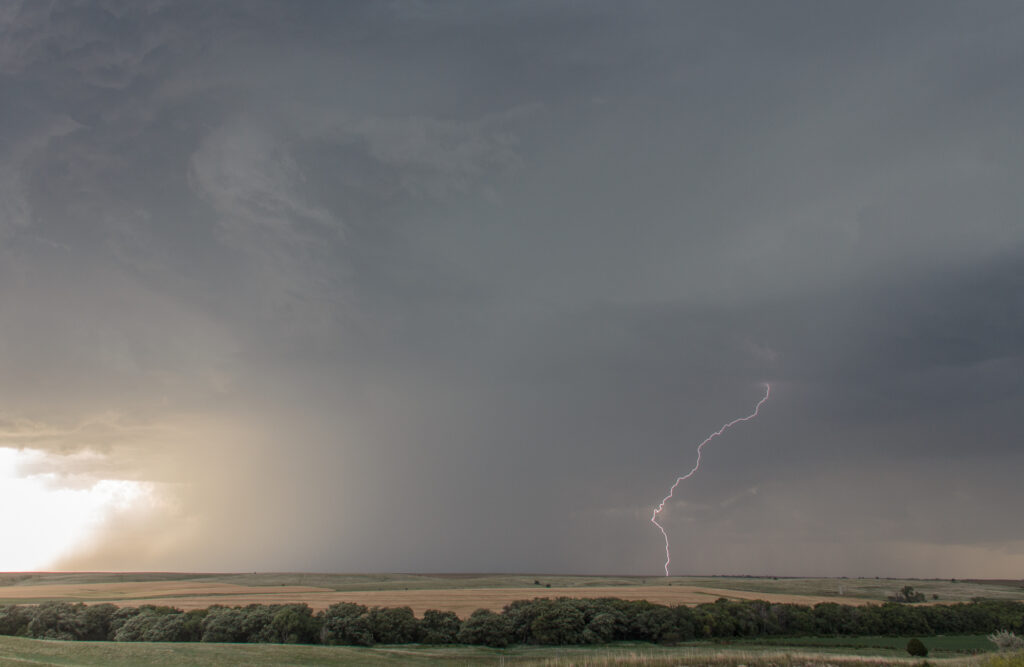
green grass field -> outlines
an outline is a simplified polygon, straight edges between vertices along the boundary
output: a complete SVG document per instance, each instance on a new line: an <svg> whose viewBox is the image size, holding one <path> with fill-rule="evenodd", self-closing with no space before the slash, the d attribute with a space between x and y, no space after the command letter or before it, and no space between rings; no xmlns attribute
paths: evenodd
<svg viewBox="0 0 1024 667"><path fill-rule="evenodd" d="M763 638L737 641L732 644L740 647L750 644L760 647L780 647L819 650L838 650L844 652L866 652L876 655L904 656L907 643L911 637L867 636L865 637L793 637ZM919 637L928 649L930 657L955 657L959 655L991 652L996 647L988 640L986 635L952 635L948 636Z"/></svg>
<svg viewBox="0 0 1024 667"><path fill-rule="evenodd" d="M65 666L193 665L203 667L238 665L268 666L273 665L381 665L416 664L465 665L611 665L713 665L717 667L768 667L809 667L813 665L920 665L923 661L898 654L890 648L866 646L860 648L820 647L813 651L803 647L788 648L749 644L742 648L703 644L674 647L653 646L645 644L620 644L604 647L515 647L501 650L478 647L434 647L412 646L368 648L245 644L180 644L158 643L69 642L0 637L0 665L56 665ZM986 667L991 656L929 657L929 664L951 667ZM1013 662L1008 659L998 667L1020 667L1024 661Z"/></svg>

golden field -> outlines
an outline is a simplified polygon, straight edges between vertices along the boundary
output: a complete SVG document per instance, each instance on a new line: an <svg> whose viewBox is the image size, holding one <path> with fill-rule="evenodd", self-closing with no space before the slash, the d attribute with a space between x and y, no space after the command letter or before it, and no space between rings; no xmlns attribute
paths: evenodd
<svg viewBox="0 0 1024 667"><path fill-rule="evenodd" d="M188 610L216 605L241 606L250 604L304 603L317 610L339 602L353 602L371 606L410 606L418 616L428 609L453 611L463 618L480 607L498 611L514 600L542 597L613 597L672 605L695 605L720 599L764 599L772 602L814 605L821 602L860 604L883 601L907 582L928 595L931 602L949 602L981 597L1024 600L1024 589L1019 582L965 582L927 580L829 579L791 579L740 577L691 578L498 575L367 575L289 574L61 573L0 574L0 603L32 603L49 600L95 603L108 602L123 606L166 605Z"/></svg>

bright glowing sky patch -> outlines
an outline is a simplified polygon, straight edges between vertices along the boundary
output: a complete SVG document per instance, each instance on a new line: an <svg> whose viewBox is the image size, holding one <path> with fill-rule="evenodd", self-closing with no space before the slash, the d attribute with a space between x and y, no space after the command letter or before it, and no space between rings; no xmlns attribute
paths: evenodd
<svg viewBox="0 0 1024 667"><path fill-rule="evenodd" d="M0 529L3 538L0 550L0 571L44 570L85 542L98 527L121 511L153 502L153 488L150 484L128 480L66 480L55 472L38 472L26 473L24 469L44 470L60 458L37 450L0 448Z"/></svg>

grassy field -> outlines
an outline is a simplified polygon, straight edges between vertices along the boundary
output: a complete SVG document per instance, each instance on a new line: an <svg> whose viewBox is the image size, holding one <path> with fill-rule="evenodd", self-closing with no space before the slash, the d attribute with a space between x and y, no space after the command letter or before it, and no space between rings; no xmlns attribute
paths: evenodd
<svg viewBox="0 0 1024 667"><path fill-rule="evenodd" d="M795 649L854 651L869 651L880 654L899 656L905 655L905 648L910 637L867 636L865 637L796 637L760 638L748 641L744 640L735 641L733 645L742 646L748 643L760 647L783 647ZM960 654L968 654L990 652L995 648L985 635L952 635L948 636L920 637L928 649L930 657L955 657Z"/></svg>
<svg viewBox="0 0 1024 667"><path fill-rule="evenodd" d="M482 606L498 611L510 601L538 597L620 597L626 599L645 599L664 604L695 604L712 601L720 597L811 604L826 601L854 604L885 600L905 585L912 585L934 602L966 601L980 597L994 599L1024 599L1024 581L995 582L931 580L716 577L601 577L593 576L476 574L458 575L394 574L372 575L263 573L240 574L130 573L21 573L0 575L0 604L33 603L52 599L134 605L149 603L192 609L216 604L243 605L252 603L303 602L318 610L342 600L382 606L411 606L418 614L429 608L454 611L462 617Z"/></svg>
<svg viewBox="0 0 1024 667"><path fill-rule="evenodd" d="M578 588L618 586L663 586L672 585L695 586L744 591L830 597L854 597L883 600L906 584L929 595L936 593L945 601L968 601L976 596L997 599L1024 599L1024 580L947 580L925 579L751 577L716 576L712 577L616 576L524 574L356 574L302 573L153 573L103 572L43 573L0 573L0 587L15 585L88 584L100 583L189 581L254 586L307 586L341 591L543 587Z"/></svg>
<svg viewBox="0 0 1024 667"><path fill-rule="evenodd" d="M683 579L689 585L705 585L728 589L767 593L783 593L827 597L831 596L883 601L907 584L925 594L929 601L948 602L966 602L976 598L1008 600L1024 600L1024 580L1001 580L997 581L969 580L849 578L791 578L717 577L699 578L693 577Z"/></svg>
<svg viewBox="0 0 1024 667"><path fill-rule="evenodd" d="M663 647L644 644L621 644L605 647L518 647L500 650L477 647L430 647L412 646L367 648L244 644L202 644L67 642L0 637L0 665L124 666L129 665L184 665L209 666L243 665L384 665L407 664L471 665L482 664L505 665L684 665L806 667L814 665L921 665L921 661L884 647L838 648L812 650L751 645L741 648L710 645ZM953 667L985 667L993 659L989 656L930 657L929 664ZM1018 662L1007 662L999 667L1020 667L1024 661L1014 658Z"/></svg>

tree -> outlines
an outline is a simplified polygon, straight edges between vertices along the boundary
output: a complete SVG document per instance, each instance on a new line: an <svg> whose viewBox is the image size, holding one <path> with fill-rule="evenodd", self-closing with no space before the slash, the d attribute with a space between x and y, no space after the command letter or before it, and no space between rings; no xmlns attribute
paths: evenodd
<svg viewBox="0 0 1024 667"><path fill-rule="evenodd" d="M531 625L531 634L535 641L541 644L558 645L578 644L582 643L585 624L584 614L573 606L569 600L557 600L535 618Z"/></svg>
<svg viewBox="0 0 1024 667"><path fill-rule="evenodd" d="M448 644L455 643L461 624L457 615L451 611L426 610L420 623L422 636L421 641L425 644Z"/></svg>
<svg viewBox="0 0 1024 667"><path fill-rule="evenodd" d="M108 640L114 641L116 635L120 628L132 618L141 613L141 609L134 607L123 607L116 610L112 615L109 622L107 637Z"/></svg>
<svg viewBox="0 0 1024 667"><path fill-rule="evenodd" d="M911 585L905 585L896 595L896 602L913 603L924 602L926 598L925 594L917 592Z"/></svg>
<svg viewBox="0 0 1024 667"><path fill-rule="evenodd" d="M511 633L511 624L507 618L488 609L478 609L467 619L463 623L457 637L460 643L483 645L499 648L505 647L509 644Z"/></svg>
<svg viewBox="0 0 1024 667"><path fill-rule="evenodd" d="M251 643L276 643L282 640L274 636L274 631L270 628L275 612L275 608L267 605L259 604L250 604L240 610L243 616L240 634L244 635L244 641Z"/></svg>
<svg viewBox="0 0 1024 667"><path fill-rule="evenodd" d="M143 635L143 641L152 642L181 642L194 641L193 629L189 625L184 613L157 615L154 622Z"/></svg>
<svg viewBox="0 0 1024 667"><path fill-rule="evenodd" d="M81 623L82 639L89 641L101 641L109 639L111 623L118 609L114 604L104 603L105 604L89 605L81 612Z"/></svg>
<svg viewBox="0 0 1024 667"><path fill-rule="evenodd" d="M119 642L132 642L143 641L146 634L157 618L156 614L148 613L139 613L124 622L113 635L112 640Z"/></svg>
<svg viewBox="0 0 1024 667"><path fill-rule="evenodd" d="M184 619L184 631L189 638L187 641L196 642L200 641L203 633L202 622L208 613L208 609L196 609L187 611L183 615Z"/></svg>
<svg viewBox="0 0 1024 667"><path fill-rule="evenodd" d="M27 635L34 638L56 639L65 640L77 640L82 639L84 630L82 620L82 614L87 606L81 603L75 604L65 602L43 602L35 608L32 618L27 627Z"/></svg>
<svg viewBox="0 0 1024 667"><path fill-rule="evenodd" d="M651 642L674 641L673 635L677 634L675 614L667 607L644 601L640 601L631 606L632 616L629 620L629 632L631 638Z"/></svg>
<svg viewBox="0 0 1024 667"><path fill-rule="evenodd" d="M312 611L306 604L288 604L276 609L269 624L266 628L266 632L272 642L276 643L289 644L303 643L308 644L317 642L320 634L320 626L319 619L313 616Z"/></svg>
<svg viewBox="0 0 1024 667"><path fill-rule="evenodd" d="M420 629L419 623L410 607L388 608L375 607L368 612L368 621L376 643L393 644L411 643L417 641Z"/></svg>
<svg viewBox="0 0 1024 667"><path fill-rule="evenodd" d="M244 623L246 619L245 611L236 608L218 607L213 607L202 621L203 634L201 638L201 642L212 642L233 643L246 642L248 638L244 629Z"/></svg>
<svg viewBox="0 0 1024 667"><path fill-rule="evenodd" d="M321 639L322 643L330 645L347 645L372 646L375 641L372 627L369 621L368 611L365 606L348 602L342 602L330 606L324 613L322 617Z"/></svg>
<svg viewBox="0 0 1024 667"><path fill-rule="evenodd" d="M612 641L615 637L616 629L620 622L613 613L607 612L601 612L594 616L587 625L582 634L582 642L589 644L602 644Z"/></svg>
<svg viewBox="0 0 1024 667"><path fill-rule="evenodd" d="M909 655L916 657L926 657L928 654L928 650L921 640L917 638L913 638L907 642L906 649Z"/></svg>
<svg viewBox="0 0 1024 667"><path fill-rule="evenodd" d="M7 606L0 606L0 635L20 636L27 634L27 628L31 620L32 616L28 607L16 605L11 605Z"/></svg>
<svg viewBox="0 0 1024 667"><path fill-rule="evenodd" d="M532 625L537 616L550 607L554 602L549 599L536 598L531 600L516 600L505 606L502 614L509 624L509 643L526 643L532 640Z"/></svg>

